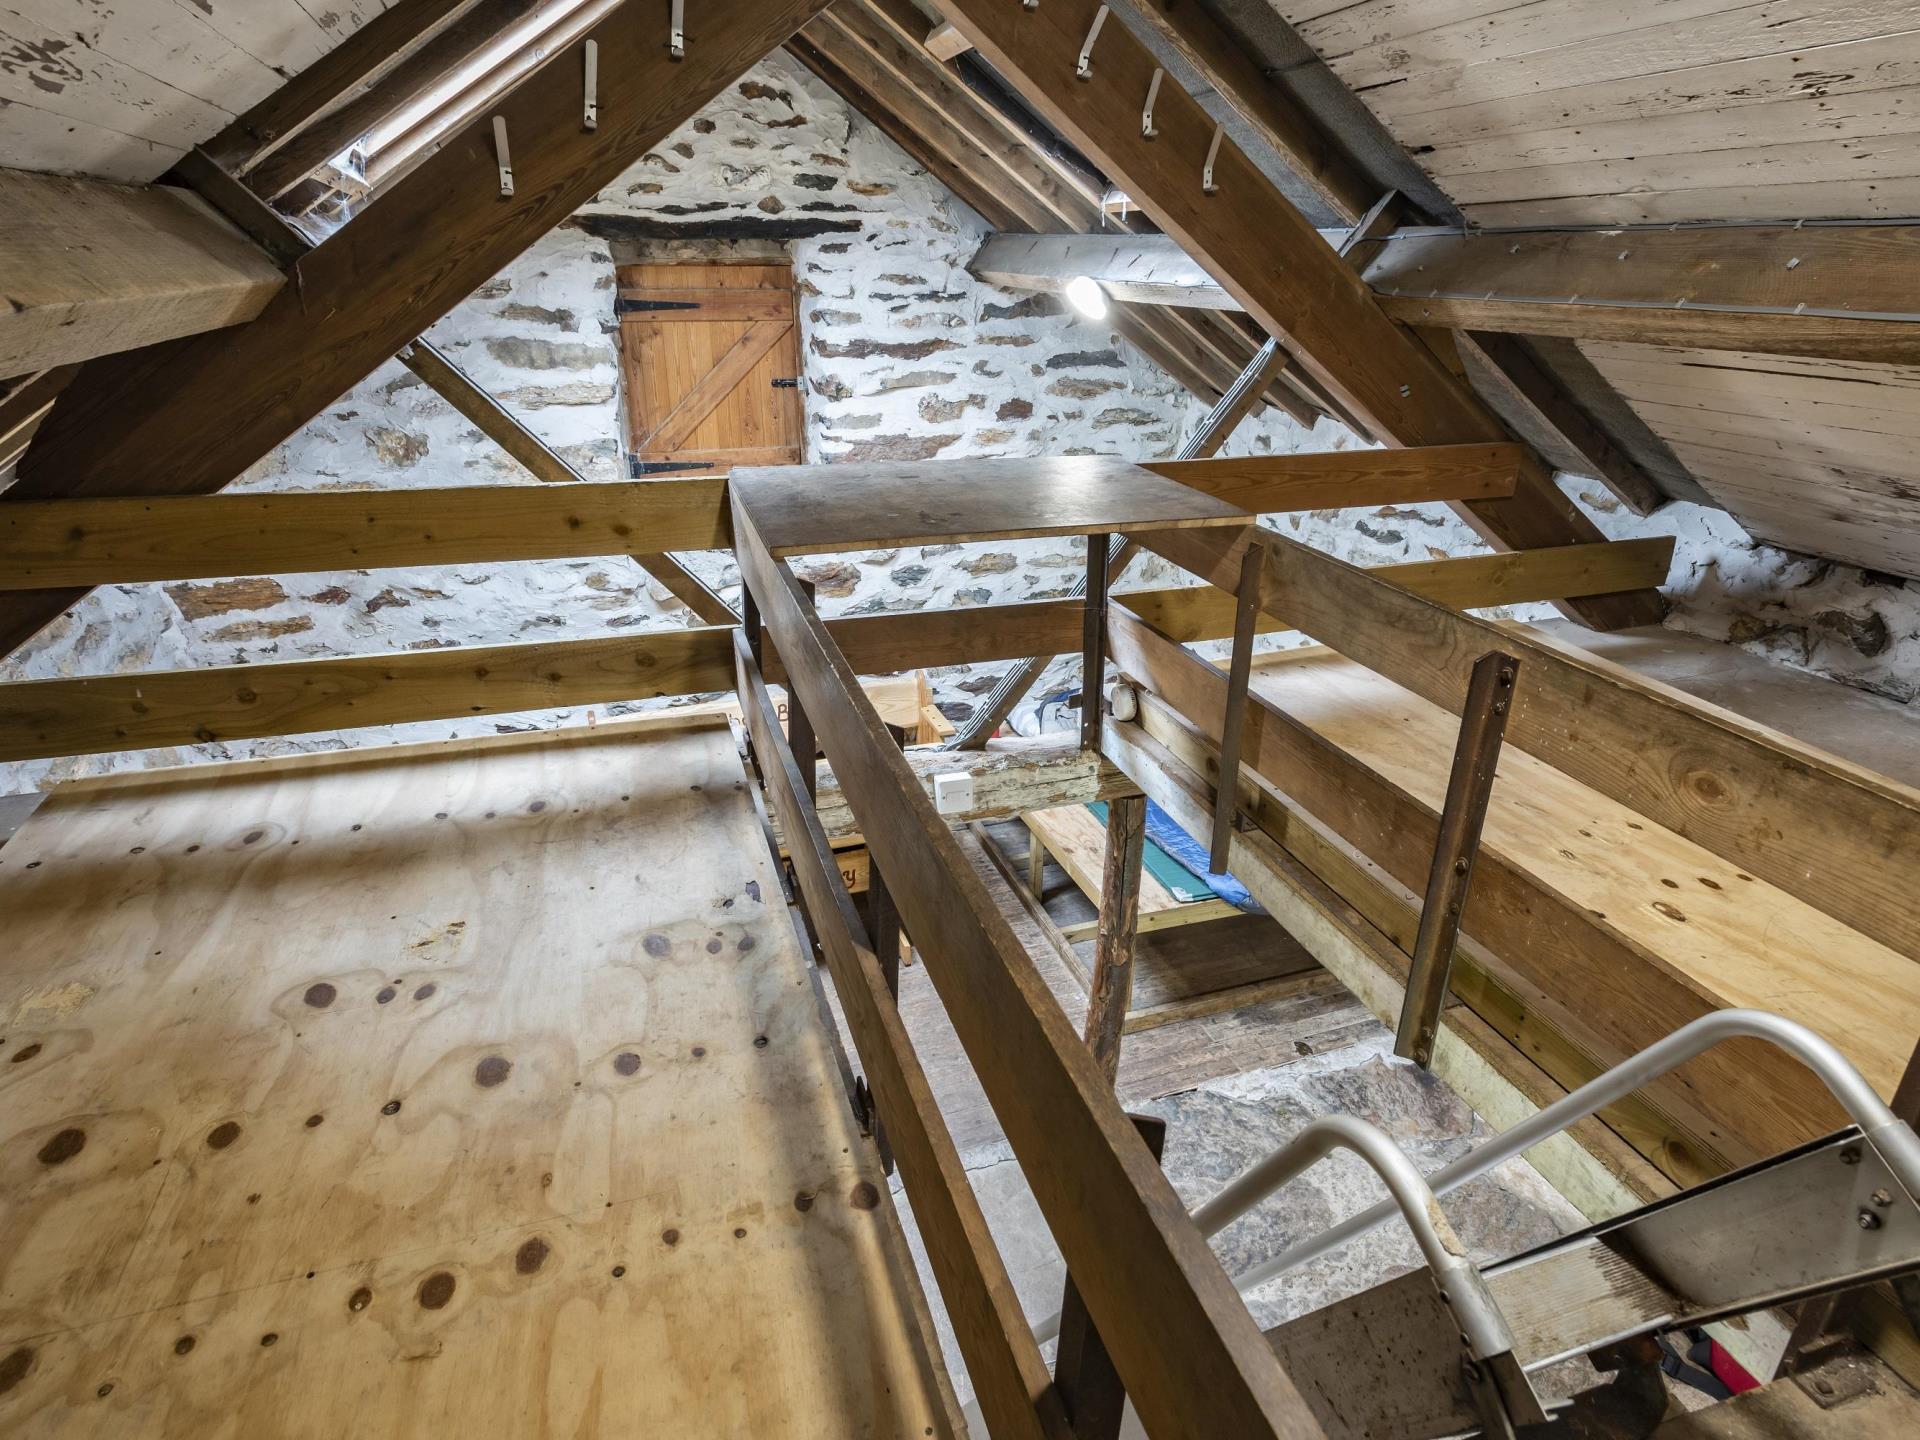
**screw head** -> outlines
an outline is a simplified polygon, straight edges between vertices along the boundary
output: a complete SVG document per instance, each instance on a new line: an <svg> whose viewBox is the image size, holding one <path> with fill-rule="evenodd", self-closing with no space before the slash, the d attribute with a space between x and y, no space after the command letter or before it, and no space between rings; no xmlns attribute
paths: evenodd
<svg viewBox="0 0 1920 1440"><path fill-rule="evenodd" d="M1875 1206L1882 1208L1889 1208L1893 1202L1893 1196L1886 1188L1882 1187L1875 1190L1870 1198Z"/></svg>
<svg viewBox="0 0 1920 1440"><path fill-rule="evenodd" d="M1453 868L1456 874L1464 876L1468 873L1469 867L1469 863L1466 858L1462 857L1455 860Z"/></svg>
<svg viewBox="0 0 1920 1440"><path fill-rule="evenodd" d="M1882 1222L1880 1218L1870 1210L1862 1209L1859 1213L1857 1219L1859 1227L1864 1231L1872 1231L1881 1228Z"/></svg>
<svg viewBox="0 0 1920 1440"><path fill-rule="evenodd" d="M1860 1163L1862 1158L1862 1151L1856 1146L1850 1146L1842 1151L1839 1158L1844 1165L1856 1165Z"/></svg>

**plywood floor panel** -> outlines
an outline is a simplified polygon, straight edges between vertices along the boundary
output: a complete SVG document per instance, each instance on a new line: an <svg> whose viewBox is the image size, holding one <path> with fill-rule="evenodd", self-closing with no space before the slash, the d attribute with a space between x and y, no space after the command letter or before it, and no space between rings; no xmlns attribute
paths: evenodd
<svg viewBox="0 0 1920 1440"><path fill-rule="evenodd" d="M1752 1005L1805 1023L1837 1045L1883 1095L1891 1094L1909 1058L1920 1023L1920 965L1776 889L1509 745L1502 753L1482 841L1658 956L1728 1006ZM1443 802L1458 719L1355 663L1322 649L1262 657L1252 675L1252 688L1437 810Z"/></svg>
<svg viewBox="0 0 1920 1440"><path fill-rule="evenodd" d="M0 1391L0 1431L9 1435L734 1434L917 1436L944 1431L884 1180L852 1123L725 722L709 720L343 763L224 767L219 774L56 792L0 853L0 896L13 942L0 976L0 1348L23 1373Z"/></svg>

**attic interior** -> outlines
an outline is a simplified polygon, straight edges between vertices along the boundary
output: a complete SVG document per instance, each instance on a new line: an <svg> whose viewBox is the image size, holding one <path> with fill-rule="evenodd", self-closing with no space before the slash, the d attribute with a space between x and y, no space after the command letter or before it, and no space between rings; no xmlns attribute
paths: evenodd
<svg viewBox="0 0 1920 1440"><path fill-rule="evenodd" d="M1896 0L349 0L14 0L0 9L0 1108L0 1435L27 1437L546 1435L1884 1440L1920 1425L1920 15Z"/></svg>

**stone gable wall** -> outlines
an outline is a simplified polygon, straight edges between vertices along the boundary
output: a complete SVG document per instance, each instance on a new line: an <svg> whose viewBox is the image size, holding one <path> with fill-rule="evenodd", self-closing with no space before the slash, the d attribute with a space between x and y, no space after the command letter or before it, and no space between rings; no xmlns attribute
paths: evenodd
<svg viewBox="0 0 1920 1440"><path fill-rule="evenodd" d="M808 455L811 461L1098 453L1147 458L1170 454L1203 408L1139 352L1049 298L1003 291L975 280L964 268L986 232L983 221L797 64L777 55L753 71L435 326L429 338L591 480L623 476L623 426L613 267L640 250L668 259L778 244L792 257L798 287ZM103 587L3 665L0 678L43 678L598 635L690 623L686 611L627 558L604 558ZM1677 623L1907 700L1920 676L1920 597L1845 569L1751 545L1723 514L1677 505L1637 522L1586 481L1567 486L1614 533L1679 532ZM535 482L404 367L390 361L237 481L233 490L362 489ZM1062 594L1083 565L1079 542L1034 541L1001 545L921 547L826 559L809 566L828 614L974 605ZM109 769L578 722L576 709L0 767L0 794ZM1363 565L1473 553L1485 548L1444 506L1422 505L1273 517L1285 531ZM1318 451L1360 443L1331 421L1309 432L1274 411L1241 425L1225 454ZM961 717L1002 666L935 672L936 698ZM739 578L728 556L703 555L688 563L731 599ZM1136 563L1127 586L1174 583L1177 573L1154 559ZM1048 683L1072 684L1074 663L1064 661Z"/></svg>

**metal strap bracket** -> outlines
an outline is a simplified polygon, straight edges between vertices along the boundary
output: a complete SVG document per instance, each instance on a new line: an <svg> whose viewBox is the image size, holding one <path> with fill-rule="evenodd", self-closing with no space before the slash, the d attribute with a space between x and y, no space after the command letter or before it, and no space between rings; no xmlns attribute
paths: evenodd
<svg viewBox="0 0 1920 1440"><path fill-rule="evenodd" d="M496 153L499 187L501 198L511 198L515 192L506 121L503 116L496 115L491 118Z"/></svg>
<svg viewBox="0 0 1920 1440"><path fill-rule="evenodd" d="M1090 80L1092 76L1091 58L1094 45L1108 16L1109 6L1101 3L1097 8L1077 58L1075 73L1076 78L1082 81Z"/></svg>

